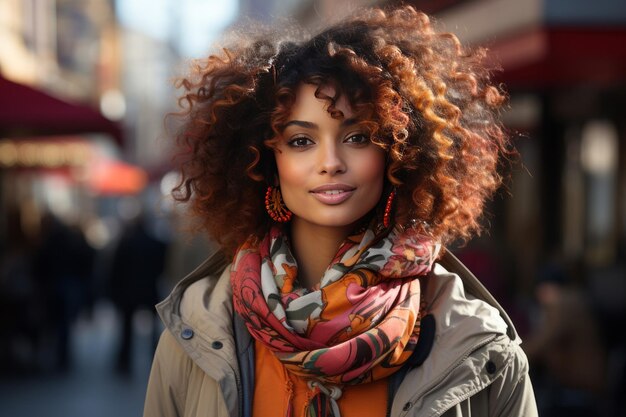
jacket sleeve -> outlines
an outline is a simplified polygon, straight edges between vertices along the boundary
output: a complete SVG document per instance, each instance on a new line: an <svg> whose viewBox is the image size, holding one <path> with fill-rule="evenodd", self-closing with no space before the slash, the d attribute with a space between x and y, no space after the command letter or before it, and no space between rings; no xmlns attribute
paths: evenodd
<svg viewBox="0 0 626 417"><path fill-rule="evenodd" d="M534 417L538 416L538 412L533 389L528 372L528 361L526 356L518 344L514 349L513 356L509 365L503 373L493 382L489 388L489 416L524 417Z"/></svg>
<svg viewBox="0 0 626 417"><path fill-rule="evenodd" d="M155 354L148 383L144 407L144 417L180 417L184 415L184 408L189 373L193 365L191 361L174 338L167 328L161 335Z"/></svg>

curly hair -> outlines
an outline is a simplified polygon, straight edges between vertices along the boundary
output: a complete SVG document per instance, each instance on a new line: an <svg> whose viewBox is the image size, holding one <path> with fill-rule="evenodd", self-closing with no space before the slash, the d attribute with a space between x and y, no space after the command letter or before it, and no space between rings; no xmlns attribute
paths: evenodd
<svg viewBox="0 0 626 417"><path fill-rule="evenodd" d="M185 122L177 137L183 159L181 166L182 182L173 190L177 201L188 202L210 235L229 253L251 235L262 237L272 223L264 208L264 191L277 174L272 147L289 115L299 84L306 83L317 85L317 96L323 86L332 85L337 93L328 98L330 116L340 117L333 105L340 95L345 95L356 116L367 123L372 141L387 152L386 184L397 188L395 223L424 225L424 231L443 243L468 239L481 230L480 220L485 202L503 181L498 171L500 158L511 151L508 137L499 121L499 112L505 100L505 94L490 82L490 71L484 61L485 50L463 48L454 34L437 32L426 15L408 6L389 10L368 9L304 41L283 41L274 36L255 36L195 63L191 74L177 83L184 93L179 100Z"/></svg>

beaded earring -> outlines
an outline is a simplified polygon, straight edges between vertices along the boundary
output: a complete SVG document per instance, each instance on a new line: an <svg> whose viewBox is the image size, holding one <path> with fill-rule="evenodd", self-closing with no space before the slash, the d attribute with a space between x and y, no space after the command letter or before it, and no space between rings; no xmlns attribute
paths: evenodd
<svg viewBox="0 0 626 417"><path fill-rule="evenodd" d="M394 198L395 198L396 192L395 188L394 188L389 195L386 204L384 212L383 221L383 227L388 228L391 222L391 214L393 202Z"/></svg>
<svg viewBox="0 0 626 417"><path fill-rule="evenodd" d="M279 222L288 222L291 218L293 213L287 209L282 198L282 195L279 187L268 186L265 197L265 207L269 215L274 221Z"/></svg>

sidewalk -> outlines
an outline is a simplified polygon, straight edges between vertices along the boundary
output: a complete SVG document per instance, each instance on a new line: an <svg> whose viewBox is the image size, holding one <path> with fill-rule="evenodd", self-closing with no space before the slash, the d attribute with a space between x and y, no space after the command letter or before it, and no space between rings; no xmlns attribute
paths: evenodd
<svg viewBox="0 0 626 417"><path fill-rule="evenodd" d="M151 337L141 330L142 326L135 326L132 373L126 376L115 373L115 358L119 327L113 307L105 303L96 305L91 321L81 319L73 326L72 343L73 351L72 366L68 372L61 374L54 373L23 376L0 377L0 416L24 417L28 416L55 417L98 417L102 416L131 417L141 416L146 385L151 363ZM142 315L135 321L141 324Z"/></svg>

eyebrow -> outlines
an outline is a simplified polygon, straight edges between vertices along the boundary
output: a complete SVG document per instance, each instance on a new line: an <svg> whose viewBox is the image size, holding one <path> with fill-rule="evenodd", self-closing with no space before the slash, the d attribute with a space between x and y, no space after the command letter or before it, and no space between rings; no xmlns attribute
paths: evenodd
<svg viewBox="0 0 626 417"><path fill-rule="evenodd" d="M319 126L316 124L311 122L298 120L291 120L283 126L282 130L284 130L288 127L293 125L309 129L319 129ZM340 123L342 128L354 125L358 123L358 120L355 118L347 118Z"/></svg>

